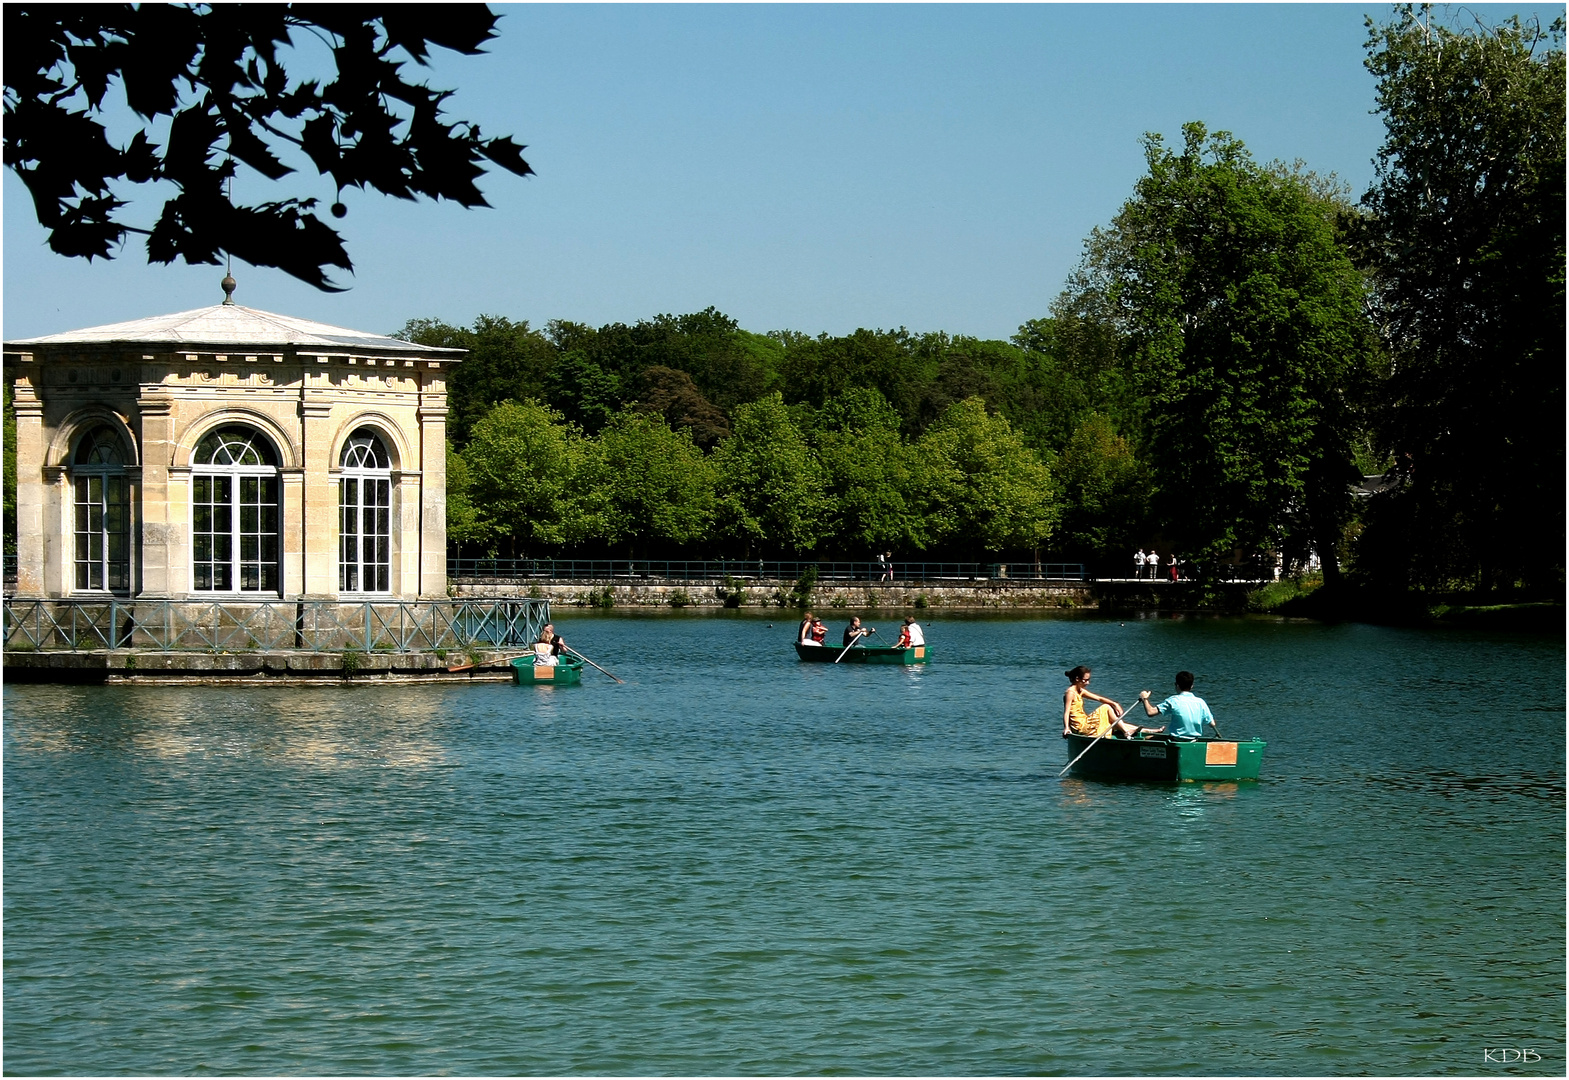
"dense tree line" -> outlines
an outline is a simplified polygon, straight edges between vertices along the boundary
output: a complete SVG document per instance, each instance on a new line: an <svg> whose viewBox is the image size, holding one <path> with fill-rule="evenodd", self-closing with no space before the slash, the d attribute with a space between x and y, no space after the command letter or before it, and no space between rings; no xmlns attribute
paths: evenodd
<svg viewBox="0 0 1569 1080"><path fill-rule="evenodd" d="M1357 580L1398 588L1563 587L1564 110L1563 26L1435 20L1429 10L1403 7L1383 26L1369 20L1368 61L1387 128L1374 186L1361 199L1302 166L1257 163L1236 136L1187 124L1180 148L1146 137L1146 172L1117 216L1087 239L1083 261L1046 316L1025 322L1009 342L866 328L844 336L748 332L717 310L601 327L482 318L469 328L411 321L406 337L473 350L452 381L456 539L491 550L864 555L870 549L970 558L1043 554L1119 567L1132 547L1157 541L1204 565L1268 553L1297 564L1316 553L1331 583L1345 566ZM1383 474L1390 490L1358 500L1352 489L1364 474Z"/></svg>
<svg viewBox="0 0 1569 1080"><path fill-rule="evenodd" d="M449 536L458 544L503 554L608 553L638 558L683 555L790 556L812 553L867 559L873 551L934 552L976 558L1006 553L1031 555L1050 537L1060 510L1053 472L1001 415L990 414L978 396L954 403L914 440L902 436L897 414L878 391L854 387L817 408L787 405L778 391L734 407L729 434L709 453L702 451L688 428L676 427L656 412L623 407L592 435L550 406L533 400L499 402L473 426L464 445L449 452Z"/></svg>

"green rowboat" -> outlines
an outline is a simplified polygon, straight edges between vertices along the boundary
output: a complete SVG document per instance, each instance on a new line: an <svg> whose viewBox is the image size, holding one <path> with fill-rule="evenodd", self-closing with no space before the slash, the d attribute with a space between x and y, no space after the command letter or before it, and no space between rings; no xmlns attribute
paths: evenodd
<svg viewBox="0 0 1569 1080"><path fill-rule="evenodd" d="M902 648L883 646L866 646L857 644L846 651L843 646L812 646L796 643L795 648L801 661L833 663L843 654L842 663L911 665L928 663L931 647L924 645Z"/></svg>
<svg viewBox="0 0 1569 1080"><path fill-rule="evenodd" d="M557 665L535 665L532 655L514 658L511 662L516 684L580 685L583 665L581 660L563 654L559 656Z"/></svg>
<svg viewBox="0 0 1569 1080"><path fill-rule="evenodd" d="M1102 738L1098 741L1086 736L1071 734L1064 737L1068 748L1068 760L1073 761L1072 774L1079 777L1176 782L1185 781L1258 780L1265 741L1255 739L1239 742L1208 738L1190 740L1160 737L1134 740Z"/></svg>

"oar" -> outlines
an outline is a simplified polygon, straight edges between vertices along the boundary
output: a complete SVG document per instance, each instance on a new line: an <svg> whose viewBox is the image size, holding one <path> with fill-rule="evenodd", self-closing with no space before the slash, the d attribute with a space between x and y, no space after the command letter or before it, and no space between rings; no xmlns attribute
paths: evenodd
<svg viewBox="0 0 1569 1080"><path fill-rule="evenodd" d="M478 666L478 662L470 660L466 662L451 666L445 669L450 673L466 670ZM497 658L491 661L486 661L489 663L508 663L513 660L533 655L532 651L527 653L506 657Z"/></svg>
<svg viewBox="0 0 1569 1080"><path fill-rule="evenodd" d="M849 645L845 646L839 657L835 659L834 663L837 664L849 650L859 643L867 636L876 632L875 628L870 628L865 630L854 638Z"/></svg>
<svg viewBox="0 0 1569 1080"><path fill-rule="evenodd" d="M860 640L861 635L857 635L842 651L833 663L836 664L843 659L844 655Z"/></svg>
<svg viewBox="0 0 1569 1080"><path fill-rule="evenodd" d="M564 651L570 652L586 663L610 677L619 684L624 684L624 681L615 676L576 650L563 644Z"/></svg>
<svg viewBox="0 0 1569 1080"><path fill-rule="evenodd" d="M1111 725L1108 725L1107 729L1099 735L1059 773L1059 779L1090 750L1097 743L1108 734L1115 730L1115 723L1123 717L1124 713L1115 717Z"/></svg>

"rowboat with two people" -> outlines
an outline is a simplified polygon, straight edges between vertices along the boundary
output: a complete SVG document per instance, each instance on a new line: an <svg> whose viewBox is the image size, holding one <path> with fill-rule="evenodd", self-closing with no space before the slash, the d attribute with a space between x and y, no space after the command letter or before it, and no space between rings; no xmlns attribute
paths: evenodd
<svg viewBox="0 0 1569 1080"><path fill-rule="evenodd" d="M1242 741L1224 740L1206 702L1192 694L1194 676L1185 670L1176 676L1177 693L1156 705L1151 702L1149 690L1141 692L1139 700L1146 717L1170 716L1168 723L1160 728L1140 727L1127 722L1118 703L1087 691L1091 671L1082 665L1065 673L1071 682L1065 696L1063 736L1071 759L1060 775L1126 780L1175 781L1258 780L1265 741L1254 738ZM1087 698L1104 704L1087 715L1082 704ZM1206 723L1214 730L1213 738L1203 734Z"/></svg>
<svg viewBox="0 0 1569 1080"><path fill-rule="evenodd" d="M580 685L585 662L620 684L624 681L568 646L561 635L556 634L552 624L546 623L530 653L509 659L516 684Z"/></svg>
<svg viewBox="0 0 1569 1080"><path fill-rule="evenodd" d="M580 685L583 666L582 661L573 656L561 655L554 664L536 663L533 654L513 658L510 662L517 685L531 684Z"/></svg>

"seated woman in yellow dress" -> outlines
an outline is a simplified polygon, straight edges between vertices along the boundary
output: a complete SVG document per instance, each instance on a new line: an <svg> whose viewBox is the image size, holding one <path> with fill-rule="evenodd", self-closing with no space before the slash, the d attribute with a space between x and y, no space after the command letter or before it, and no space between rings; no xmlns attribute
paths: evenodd
<svg viewBox="0 0 1569 1080"><path fill-rule="evenodd" d="M1070 733L1095 738L1109 733L1130 739L1140 732L1152 734L1160 732L1162 728L1142 728L1121 720L1123 710L1116 702L1088 691L1091 674L1089 667L1079 665L1064 674L1071 682L1064 695L1064 736ZM1104 703L1087 716L1083 703L1085 698Z"/></svg>

